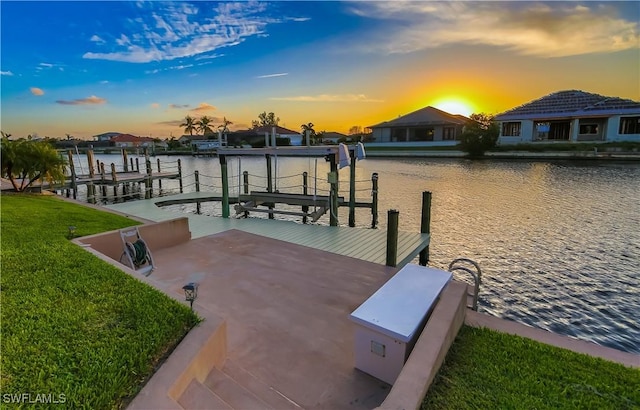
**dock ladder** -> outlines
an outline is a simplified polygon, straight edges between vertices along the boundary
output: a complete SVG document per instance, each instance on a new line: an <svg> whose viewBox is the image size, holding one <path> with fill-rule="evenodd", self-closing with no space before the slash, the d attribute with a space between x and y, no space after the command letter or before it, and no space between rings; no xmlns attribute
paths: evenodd
<svg viewBox="0 0 640 410"><path fill-rule="evenodd" d="M478 309L478 298L479 290L482 278L482 275L480 267L475 261L467 258L457 258L450 263L448 267L448 271L453 273L458 271L467 273L472 276L474 282L473 286L468 286L468 290L467 297L471 299L470 308L476 312Z"/></svg>

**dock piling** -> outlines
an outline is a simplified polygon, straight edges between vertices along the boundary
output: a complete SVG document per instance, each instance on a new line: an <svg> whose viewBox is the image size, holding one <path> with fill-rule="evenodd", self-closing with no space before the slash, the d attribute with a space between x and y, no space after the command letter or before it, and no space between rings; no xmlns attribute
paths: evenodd
<svg viewBox="0 0 640 410"><path fill-rule="evenodd" d="M245 194L249 194L249 176L248 171L243 171L243 193ZM248 218L249 214L248 210L244 212L244 217L247 218Z"/></svg>
<svg viewBox="0 0 640 410"><path fill-rule="evenodd" d="M90 178L94 178L95 175L93 165L94 167L94 154L93 150L88 150L87 153L88 170Z"/></svg>
<svg viewBox="0 0 640 410"><path fill-rule="evenodd" d="M356 154L355 149L350 151L350 170L349 193L349 227L355 227L355 211L356 191L355 187L356 169Z"/></svg>
<svg viewBox="0 0 640 410"><path fill-rule="evenodd" d="M397 253L398 233L399 211L395 210L388 210L387 237L386 260L386 266L396 267L397 261Z"/></svg>
<svg viewBox="0 0 640 410"><path fill-rule="evenodd" d="M337 158L337 154L329 154L330 166L330 226L338 226L338 177Z"/></svg>
<svg viewBox="0 0 640 410"><path fill-rule="evenodd" d="M73 192L73 199L77 199L77 177L73 160L73 153L70 149L66 152L68 153L68 157L71 175L71 188ZM68 194L67 197L69 196Z"/></svg>
<svg viewBox="0 0 640 410"><path fill-rule="evenodd" d="M179 192L182 193L183 193L183 187L182 174L181 159L178 159L177 162L178 170L179 188Z"/></svg>
<svg viewBox="0 0 640 410"><path fill-rule="evenodd" d="M267 167L267 192L271 193L272 191L273 193L273 181L272 168L271 155L269 154L265 154L266 161ZM274 213L270 212L268 217L270 218L268 219L274 219ZM275 205L271 204L268 206L269 210L273 210Z"/></svg>
<svg viewBox="0 0 640 410"><path fill-rule="evenodd" d="M194 171L195 183L195 188L196 192L200 192L200 186L199 175L199 171L197 170ZM198 202L196 202L196 212L197 214L201 214L201 204L198 200Z"/></svg>
<svg viewBox="0 0 640 410"><path fill-rule="evenodd" d="M307 196L308 194L308 174L305 170L305 172L303 172L303 195ZM307 214L309 210L309 206L307 205L303 205L302 208L302 212L304 213L302 221L304 225L305 223L306 225L308 219L306 215ZM309 131L307 129L307 139L308 137L308 133Z"/></svg>
<svg viewBox="0 0 640 410"><path fill-rule="evenodd" d="M116 167L114 163L111 163L111 174L113 185L114 198L114 202L116 202L117 198L117 189L118 185L117 178Z"/></svg>
<svg viewBox="0 0 640 410"><path fill-rule="evenodd" d="M230 214L229 203L229 186L228 175L227 162L226 155L219 155L219 159L221 167L221 176L223 193L222 204L222 218L229 218Z"/></svg>
<svg viewBox="0 0 640 410"><path fill-rule="evenodd" d="M371 228L374 229L377 227L378 217L378 173L372 173L372 205L371 209L372 217L372 221Z"/></svg>
<svg viewBox="0 0 640 410"><path fill-rule="evenodd" d="M129 172L128 163L128 159L127 152L126 148L122 148L122 154L123 160L124 172Z"/></svg>
<svg viewBox="0 0 640 410"><path fill-rule="evenodd" d="M147 156L146 159L146 167L145 188L145 199L149 199L152 198L152 179L151 175L152 175L151 163Z"/></svg>
<svg viewBox="0 0 640 410"><path fill-rule="evenodd" d="M421 224L421 228L420 232L430 234L431 205L432 196L432 192L424 191L422 197L422 205ZM419 264L423 266L427 265L429 261L429 245L420 252L419 257Z"/></svg>
<svg viewBox="0 0 640 410"><path fill-rule="evenodd" d="M102 161L100 164L101 182L102 194L103 198L106 198L107 196L107 191L105 173L105 169L104 164Z"/></svg>
<svg viewBox="0 0 640 410"><path fill-rule="evenodd" d="M159 158L157 158L157 165L158 173L161 173L161 163ZM162 191L162 178L159 178L158 181L159 188L160 194ZM181 191L182 193L182 190Z"/></svg>

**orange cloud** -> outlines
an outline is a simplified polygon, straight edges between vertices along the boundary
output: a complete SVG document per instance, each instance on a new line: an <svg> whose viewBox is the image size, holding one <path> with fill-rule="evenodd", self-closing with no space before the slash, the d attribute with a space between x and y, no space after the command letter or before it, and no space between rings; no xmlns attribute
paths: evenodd
<svg viewBox="0 0 640 410"><path fill-rule="evenodd" d="M37 96L41 96L45 94L43 90L37 87L31 87L30 90L33 95Z"/></svg>
<svg viewBox="0 0 640 410"><path fill-rule="evenodd" d="M198 107L192 109L189 111L195 112L208 111L212 111L216 109L216 107L211 105L207 103L200 103Z"/></svg>
<svg viewBox="0 0 640 410"><path fill-rule="evenodd" d="M92 96L83 99L67 100L57 100L56 103L63 105L95 105L102 104L106 103L106 99L101 98L96 96Z"/></svg>

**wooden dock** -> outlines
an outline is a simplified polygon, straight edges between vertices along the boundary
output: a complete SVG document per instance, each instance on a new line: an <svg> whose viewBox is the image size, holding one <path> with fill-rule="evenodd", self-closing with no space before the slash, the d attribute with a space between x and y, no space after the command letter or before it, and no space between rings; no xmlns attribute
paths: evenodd
<svg viewBox="0 0 640 410"><path fill-rule="evenodd" d="M184 203L196 197L203 200L217 200L218 194L202 192L196 192L108 205L106 208L156 222L167 220L183 216L188 217L193 239L219 233L232 229L239 230L308 247L384 265L386 264L387 231L383 230L335 226L307 225L289 221L255 218L236 219L172 212L158 206L174 203ZM399 231L398 238L396 266L401 267L412 261L424 249L429 246L430 235L425 233Z"/></svg>

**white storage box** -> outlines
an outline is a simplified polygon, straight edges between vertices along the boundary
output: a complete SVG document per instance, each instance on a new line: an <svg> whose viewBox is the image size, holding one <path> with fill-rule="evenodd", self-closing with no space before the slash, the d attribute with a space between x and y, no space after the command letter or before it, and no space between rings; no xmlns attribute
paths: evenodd
<svg viewBox="0 0 640 410"><path fill-rule="evenodd" d="M452 273L437 269L411 264L404 267L350 315L350 319L356 323L355 332L355 367L377 378L390 384L394 383L424 326L442 290L451 279Z"/></svg>

